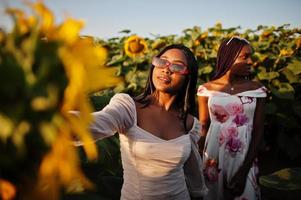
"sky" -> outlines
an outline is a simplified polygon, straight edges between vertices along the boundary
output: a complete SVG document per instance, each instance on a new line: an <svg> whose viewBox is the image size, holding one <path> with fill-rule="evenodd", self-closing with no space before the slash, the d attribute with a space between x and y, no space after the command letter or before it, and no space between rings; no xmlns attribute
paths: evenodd
<svg viewBox="0 0 301 200"><path fill-rule="evenodd" d="M284 24L290 24L292 29L296 27L301 28L301 0L218 0L44 0L45 4L55 13L57 23L61 22L67 15L77 19L81 19L85 21L85 25L80 34L87 35L106 39L123 35L119 32L126 29L131 30L131 34L137 34L144 37L161 36L173 34L181 35L184 29L199 26L203 31L213 26L218 22L222 23L223 27L227 28L240 26L242 31L248 28L255 29L259 25L276 26L280 26ZM0 0L0 27L10 30L12 22L11 19L4 15L4 10L7 5L20 8L23 8L22 0Z"/></svg>

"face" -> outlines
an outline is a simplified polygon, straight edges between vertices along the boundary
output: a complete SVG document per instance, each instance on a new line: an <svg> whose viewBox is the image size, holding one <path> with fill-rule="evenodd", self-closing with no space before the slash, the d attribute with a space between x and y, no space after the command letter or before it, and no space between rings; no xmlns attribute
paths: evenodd
<svg viewBox="0 0 301 200"><path fill-rule="evenodd" d="M153 70L153 74L152 79L154 85L157 91L159 91L169 93L177 93L183 86L187 75L184 73L179 73L173 70L174 69L169 66L187 66L187 62L186 58L184 54L181 50L177 49L170 49L160 56L160 59L165 60L166 66L166 67L159 66L157 67L155 66Z"/></svg>
<svg viewBox="0 0 301 200"><path fill-rule="evenodd" d="M245 45L242 49L239 55L235 61L232 67L231 68L231 74L238 76L246 76L250 75L251 71L251 67L253 63L251 56L252 54L252 50L250 46L251 45Z"/></svg>

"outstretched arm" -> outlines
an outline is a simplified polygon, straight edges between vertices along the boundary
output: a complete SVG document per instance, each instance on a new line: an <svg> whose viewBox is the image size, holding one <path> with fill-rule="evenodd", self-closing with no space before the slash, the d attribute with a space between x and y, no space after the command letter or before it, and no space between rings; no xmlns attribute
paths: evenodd
<svg viewBox="0 0 301 200"><path fill-rule="evenodd" d="M110 101L110 102L103 110L91 113L93 117L94 121L90 124L89 128L92 133L95 140L102 139L114 135L116 132L123 133L134 124L135 118L135 104L129 95L125 94L116 94ZM80 113L76 112L70 112L79 117L80 117ZM82 143L78 142L77 144L79 145Z"/></svg>

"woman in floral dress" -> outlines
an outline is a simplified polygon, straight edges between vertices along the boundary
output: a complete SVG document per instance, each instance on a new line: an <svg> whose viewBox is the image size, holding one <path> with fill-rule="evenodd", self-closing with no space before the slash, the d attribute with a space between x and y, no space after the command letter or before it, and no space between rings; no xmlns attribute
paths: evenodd
<svg viewBox="0 0 301 200"><path fill-rule="evenodd" d="M249 79L252 62L251 56L252 52L252 48L247 40L237 37L233 37L223 41L219 48L217 59L216 73L211 81L199 86L198 90L199 112L199 118L202 125L202 138L204 138L200 145L203 154L204 166L204 173L209 191L208 195L204 198L209 200L236 199L246 200L260 199L259 188L257 182L257 177L258 171L256 158L263 132L264 114L264 108L266 93L266 88L258 82Z"/></svg>

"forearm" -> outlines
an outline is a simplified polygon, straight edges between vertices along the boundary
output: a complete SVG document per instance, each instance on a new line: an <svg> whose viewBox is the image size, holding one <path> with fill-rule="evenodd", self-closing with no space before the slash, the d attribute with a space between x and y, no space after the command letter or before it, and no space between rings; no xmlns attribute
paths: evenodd
<svg viewBox="0 0 301 200"><path fill-rule="evenodd" d="M200 135L200 139L198 143L199 147L199 151L202 155L203 152L206 138L209 127L209 123L210 124L207 120L207 122L201 122L201 127L202 127Z"/></svg>
<svg viewBox="0 0 301 200"><path fill-rule="evenodd" d="M204 96L200 96L198 99L199 105L199 120L201 125L201 129L200 136L201 137L199 141L199 151L201 154L203 153L206 136L209 128L210 122L208 106L208 97Z"/></svg>

